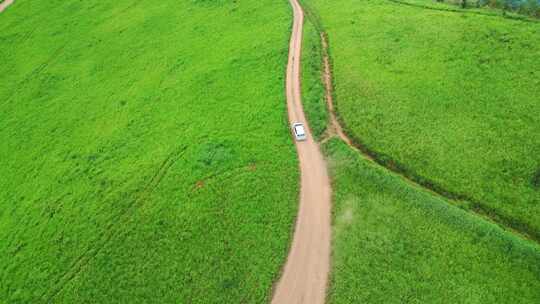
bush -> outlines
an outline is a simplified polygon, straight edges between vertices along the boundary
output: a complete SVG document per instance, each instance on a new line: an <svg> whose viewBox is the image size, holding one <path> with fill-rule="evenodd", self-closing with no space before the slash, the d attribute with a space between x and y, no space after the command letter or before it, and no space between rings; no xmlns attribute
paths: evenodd
<svg viewBox="0 0 540 304"><path fill-rule="evenodd" d="M524 9L524 13L534 17L540 17L540 5L538 1L536 0L527 0L527 2L523 5Z"/></svg>

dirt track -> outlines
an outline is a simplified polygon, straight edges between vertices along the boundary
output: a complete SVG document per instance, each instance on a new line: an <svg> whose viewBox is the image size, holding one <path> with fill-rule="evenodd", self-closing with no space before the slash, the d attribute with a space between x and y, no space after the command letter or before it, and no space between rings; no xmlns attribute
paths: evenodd
<svg viewBox="0 0 540 304"><path fill-rule="evenodd" d="M277 304L322 304L325 300L330 258L330 236L331 230L330 223L331 189L325 162L318 145L312 138L307 121L304 115L301 99L300 80L300 66L303 20L303 11L297 0L290 0L294 14L294 20L290 44L287 71L286 89L288 112L290 123L302 121L308 130L308 137L306 141L296 143L301 172L300 203L293 240L287 261L282 276L275 289L272 303Z"/></svg>
<svg viewBox="0 0 540 304"><path fill-rule="evenodd" d="M0 4L0 13L2 12L15 1L13 0L5 0L1 3Z"/></svg>

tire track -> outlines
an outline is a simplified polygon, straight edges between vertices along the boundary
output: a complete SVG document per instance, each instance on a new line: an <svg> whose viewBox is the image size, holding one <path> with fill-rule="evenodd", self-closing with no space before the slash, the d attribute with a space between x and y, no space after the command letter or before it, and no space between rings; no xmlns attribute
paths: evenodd
<svg viewBox="0 0 540 304"><path fill-rule="evenodd" d="M72 281L79 275L82 271L103 249L107 247L113 238L121 232L128 233L132 230L122 230L123 226L130 221L132 216L139 208L143 206L149 196L160 183L163 179L168 171L187 149L187 147L182 147L169 154L149 181L128 207L123 212L119 214L116 221L110 222L98 238L97 245L89 245L87 249L76 259L65 273L55 280L51 289L42 296L45 303L49 303Z"/></svg>

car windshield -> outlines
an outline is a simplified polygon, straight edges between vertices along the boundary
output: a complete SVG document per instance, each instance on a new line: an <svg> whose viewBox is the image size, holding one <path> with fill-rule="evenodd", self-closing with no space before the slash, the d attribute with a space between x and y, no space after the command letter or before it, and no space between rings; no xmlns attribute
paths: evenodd
<svg viewBox="0 0 540 304"><path fill-rule="evenodd" d="M295 129L296 134L299 135L304 135L305 133L304 134L304 130L303 126L296 126Z"/></svg>

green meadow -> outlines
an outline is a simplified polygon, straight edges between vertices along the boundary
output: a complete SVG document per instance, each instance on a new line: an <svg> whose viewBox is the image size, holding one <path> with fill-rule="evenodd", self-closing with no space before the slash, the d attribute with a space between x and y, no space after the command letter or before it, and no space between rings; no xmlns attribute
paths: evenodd
<svg viewBox="0 0 540 304"><path fill-rule="evenodd" d="M41 1L19 0L0 15L0 282L0 303L268 303L287 254L297 209L299 173L295 150L288 127L284 87L292 14L288 1L171 0L157 1ZM424 0L407 0L410 5L387 0L302 0L307 9L302 56L302 93L305 110L315 137L323 138L328 118L321 79L320 30L328 34L334 86L334 99L340 122L356 144L376 158L377 164L335 138L322 144L332 178L333 195L331 276L328 293L328 303L540 303L540 94L540 21L480 8L463 10L451 5Z"/></svg>
<svg viewBox="0 0 540 304"><path fill-rule="evenodd" d="M540 178L530 174L540 167L538 106L534 99L538 91L536 75L540 61L534 57L540 48L535 31L537 24L502 18L487 10L473 10L481 15L463 15L453 12L428 11L413 7L400 6L387 1L307 1L303 2L308 17L304 31L304 54L321 47L317 30L324 30L329 37L335 99L340 120L350 135L364 151L354 150L336 138L322 144L331 175L333 195L332 234L332 264L327 302L333 304L368 303L540 303L540 247L537 242L524 238L505 226L531 229L528 233L540 226L537 201L540 193L537 189ZM484 34L491 26L494 33L514 24L524 24L518 38L512 30L505 29L514 44L520 45L512 62L501 59L516 47L503 48L504 41L492 39L486 47ZM326 119L326 108L312 106L324 93L303 88L304 106L311 122ZM302 77L313 88L314 75L321 73L321 58L317 63L305 64ZM481 77L472 61L480 54L490 59ZM507 169L483 163L500 159L526 168ZM450 200L425 188L427 185L459 199L471 198L471 202ZM494 223L472 212L468 208L483 208L499 223ZM519 83L490 82L485 79L516 77L521 76ZM517 199L508 205L498 204L497 196L508 197L512 195ZM464 178L461 188L450 188L458 177ZM466 33L458 32L454 24L467 24ZM458 42L469 47L460 53L455 49ZM366 158L365 150L376 157L378 164ZM507 103L500 101L496 95L502 93ZM411 183L403 175L423 185ZM423 1L427 5L440 6Z"/></svg>
<svg viewBox="0 0 540 304"><path fill-rule="evenodd" d="M322 79L322 68L323 52L319 32L311 21L304 22L301 60L301 79L302 99L304 111L309 122L311 131L316 138L320 138L326 129L328 119L327 108L325 97L325 90Z"/></svg>
<svg viewBox="0 0 540 304"><path fill-rule="evenodd" d="M335 89L335 101L339 118L352 139L371 153L383 164L432 189L463 202L462 207L487 215L499 223L540 240L540 74L540 23L531 19L505 18L491 10L461 10L454 6L453 11L435 10L449 8L444 4L439 5L431 1L413 1L436 9L405 5L385 0L339 0L333 1L305 0L306 5L317 15L329 39Z"/></svg>
<svg viewBox="0 0 540 304"><path fill-rule="evenodd" d="M333 304L368 303L538 303L540 299L540 246L517 237L493 224L477 217L420 188L412 186L402 178L363 157L340 141L333 139L324 145L333 181L334 200L333 213L333 244L331 281L328 302Z"/></svg>
<svg viewBox="0 0 540 304"><path fill-rule="evenodd" d="M0 303L262 303L267 301L287 253L298 196L298 165L287 125L284 91L284 79L291 19L288 1L224 1L220 0L144 1L37 1L19 0L0 16L0 173Z"/></svg>

